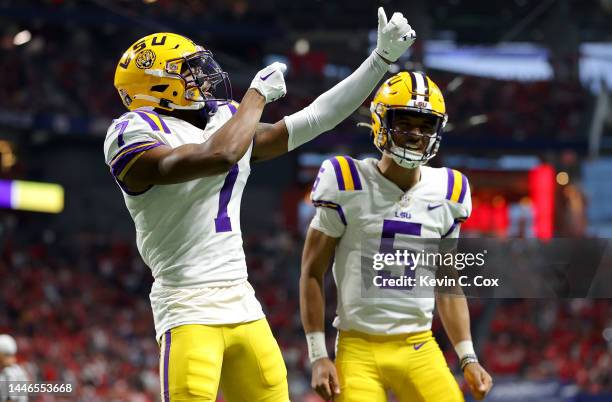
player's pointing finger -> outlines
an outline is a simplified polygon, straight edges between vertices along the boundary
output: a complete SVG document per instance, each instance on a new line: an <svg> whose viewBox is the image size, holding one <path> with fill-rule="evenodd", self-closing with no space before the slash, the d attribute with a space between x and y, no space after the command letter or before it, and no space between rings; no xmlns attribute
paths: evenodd
<svg viewBox="0 0 612 402"><path fill-rule="evenodd" d="M378 10L378 26L379 30L385 27L387 23L387 19L386 14L383 8L384 7L379 7Z"/></svg>

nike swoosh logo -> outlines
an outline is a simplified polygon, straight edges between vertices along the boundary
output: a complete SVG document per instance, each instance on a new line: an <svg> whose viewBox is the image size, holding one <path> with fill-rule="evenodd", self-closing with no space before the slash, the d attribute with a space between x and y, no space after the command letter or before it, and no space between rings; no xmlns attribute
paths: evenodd
<svg viewBox="0 0 612 402"><path fill-rule="evenodd" d="M423 343L415 345L414 346L414 350L418 350L427 342L423 342Z"/></svg>
<svg viewBox="0 0 612 402"><path fill-rule="evenodd" d="M267 78L268 78L276 71L273 71L268 74L269 75L264 76L260 76L260 79L263 81L267 80Z"/></svg>
<svg viewBox="0 0 612 402"><path fill-rule="evenodd" d="M441 202L440 204L434 204L436 205L428 204L427 209L428 207L428 211L430 211L442 206Z"/></svg>

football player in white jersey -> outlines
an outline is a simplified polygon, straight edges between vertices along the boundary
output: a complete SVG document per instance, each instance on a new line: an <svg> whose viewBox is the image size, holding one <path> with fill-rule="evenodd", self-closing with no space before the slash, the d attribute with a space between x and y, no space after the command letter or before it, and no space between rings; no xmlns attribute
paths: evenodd
<svg viewBox="0 0 612 402"><path fill-rule="evenodd" d="M0 334L0 402L28 402L28 395L14 395L7 386L12 382L27 382L31 380L25 371L17 362L16 356L17 352L17 344L14 338L7 334Z"/></svg>
<svg viewBox="0 0 612 402"><path fill-rule="evenodd" d="M324 398L344 402L387 402L387 392L392 391L399 401L453 402L465 400L431 332L431 325L435 302L445 329L459 356L466 380L475 398L482 399L492 386L491 377L478 363L471 339L469 313L465 297L431 292L431 297L365 297L362 293L362 258L368 243L374 242L379 251L423 249L422 239L456 238L459 234L460 223L469 217L471 210L470 188L466 177L456 170L429 167L424 164L436 155L447 116L442 92L430 78L420 72L401 72L382 83L371 105L373 141L382 154L380 159L355 160L347 156L339 156L323 162L310 197L317 210L308 232L303 252L300 285L301 314L312 364L312 387ZM333 275L337 286L337 315L334 322L338 335L335 365L328 357L325 342L323 277L333 259Z"/></svg>
<svg viewBox="0 0 612 402"><path fill-rule="evenodd" d="M258 123L265 104L281 98L286 91L283 75L285 65L277 62L258 72L239 105L231 99L228 76L215 61L211 52L182 36L170 33L152 34L137 41L122 56L115 73L115 85L128 112L114 121L108 130L104 146L106 162L120 187L127 207L135 223L138 249L155 279L150 295L157 337L160 343L160 372L163 401L215 401L219 385L227 401L285 402L289 399L285 367L280 351L252 289L248 282L240 228L240 201L253 162L273 158L292 150L335 126L361 105L386 72L389 63L395 61L414 41L416 35L401 13L395 13L388 22L382 7L379 11L378 43L375 50L353 74L320 96L306 108L273 124Z"/></svg>

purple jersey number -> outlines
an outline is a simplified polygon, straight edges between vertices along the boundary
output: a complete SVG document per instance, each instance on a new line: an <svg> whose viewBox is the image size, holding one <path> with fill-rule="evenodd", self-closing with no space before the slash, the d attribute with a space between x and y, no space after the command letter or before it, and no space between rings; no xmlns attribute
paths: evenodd
<svg viewBox="0 0 612 402"><path fill-rule="evenodd" d="M396 250L394 247L394 241L397 234L417 236L421 236L421 224L417 223L392 220L384 220L383 222L382 237L379 250L380 254L394 254ZM403 275L407 277L415 277L415 271L411 268L415 265L412 261L407 265L405 266ZM382 270L380 274L383 279L387 278L388 279L395 278L390 271ZM412 289L412 286L405 286L403 287L393 287L393 289L399 289L408 290ZM390 288L392 287L383 286L380 288Z"/></svg>
<svg viewBox="0 0 612 402"><path fill-rule="evenodd" d="M126 120L117 124L114 129L115 131L118 129L120 130L118 136L117 140L118 142L118 146L121 147L125 144L124 143L123 135L130 121Z"/></svg>
<svg viewBox="0 0 612 402"><path fill-rule="evenodd" d="M236 164L231 168L226 177L220 192L219 199L219 207L217 217L214 219L215 223L215 229L217 233L232 231L231 221L228 212L228 205L231 198L232 191L236 181L239 171L238 165Z"/></svg>

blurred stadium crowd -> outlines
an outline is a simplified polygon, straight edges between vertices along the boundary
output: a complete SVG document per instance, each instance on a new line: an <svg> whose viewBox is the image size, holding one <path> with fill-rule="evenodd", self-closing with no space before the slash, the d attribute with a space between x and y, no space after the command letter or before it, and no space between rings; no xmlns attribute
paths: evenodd
<svg viewBox="0 0 612 402"><path fill-rule="evenodd" d="M79 154L88 146L102 172L101 137L110 120L124 112L111 82L119 55L136 38L153 31L176 30L206 43L232 78L234 97L239 100L252 75L268 54L280 54L290 61L287 98L266 107L265 121L274 121L306 105L318 93L334 84L346 71L339 68L332 72L324 66L343 64L355 67L366 53L364 41L349 41L325 31L331 27L349 32L357 26L362 32L374 28L373 5L354 1L325 2L223 1L76 1L46 0L35 3L0 0L0 129L17 132L26 160L1 173L4 178L47 179L46 170L78 168L54 166L39 138L66 138L65 142L50 142L49 149L75 164L89 159ZM155 340L148 296L152 276L137 254L130 230L119 235L95 224L115 220L113 208L122 208L121 219L127 219L117 189L103 193L113 184L110 176L100 184L90 177L81 177L68 184L70 219L61 214L51 230L38 215L4 213L0 217L0 333L10 333L18 339L20 362L35 380L79 383L77 401L154 401L159 398L158 347ZM471 300L473 332L484 364L498 381L503 378L538 381L553 380L592 394L612 393L612 300ZM524 82L458 75L434 70L428 72L445 93L451 128L443 143L443 154L474 149L487 156L507 152L506 144L526 141L533 145L584 141L596 98L572 75L548 81ZM295 401L319 401L309 387L310 370L298 312L298 282L302 235L274 218L268 227L248 227L245 245L250 277L283 351L289 374L289 385ZM509 24L504 14L521 19L539 3L525 0L503 3L481 2L479 13L499 13L500 18L467 20L443 28L486 40ZM559 212L556 236L585 236L585 197L579 187L566 186L560 202L571 213ZM308 149L343 150L350 134L351 152L372 152L367 133L357 137L354 119L349 119ZM610 40L609 17L576 1L566 1L578 25L586 21L584 39ZM292 48L301 31L320 29L332 45L311 40L313 49L305 55ZM438 27L462 8L461 0L442 1L427 21ZM462 382L453 348L445 338L439 320L433 327L450 365ZM571 177L578 165L576 148L554 155L553 160L566 165ZM328 280L327 324L334 317L333 284ZM427 1L414 1L414 14L426 14ZM431 30L425 22L409 18L419 33ZM517 39L530 40L540 37L536 28ZM335 330L328 330L328 349L333 351ZM365 122L369 117L365 106L358 117ZM285 190L273 182L275 197ZM403 2L382 2L394 9ZM94 206L103 204L109 208L101 212ZM498 148L479 149L485 143ZM422 53L417 44L415 57Z"/></svg>
<svg viewBox="0 0 612 402"><path fill-rule="evenodd" d="M172 1L159 1L157 7L146 7L144 3L108 2L108 9L122 9L116 18L131 21L140 13L149 17L164 16L160 23L138 24L132 29L104 18L95 23L89 20L94 17L91 3L77 7L75 2L50 1L37 12L56 12L58 18L74 18L73 23L58 26L56 19L43 18L32 9L15 7L11 13L21 19L32 17L35 22L26 35L28 42L22 45L15 45L13 36L18 30L19 23L7 24L0 45L0 112L4 115L10 114L22 116L61 132L68 129L58 122L58 118L85 121L100 135L107 121L124 113L115 90L111 85L117 61L123 49L142 32L148 32L152 29L164 30L163 22L178 18L188 32L196 29L198 23L210 30L195 34L193 38L210 48L232 79L234 98L239 100L250 79L244 70L259 63L265 52L274 53L276 49L263 46L268 35L280 33L292 37L280 18L265 3L252 8L247 1L219 2L189 2L185 5ZM452 74L430 71L431 76L445 92L451 124L458 134L469 130L470 140L485 138L493 132L501 139L522 139L545 135L569 140L578 135L588 118L584 113L592 99L576 79L542 82L501 81L479 77L458 77ZM334 62L338 56L330 51L312 51L305 55L299 54L295 49L284 55L290 62L287 99L267 106L265 118L271 122L291 113L311 101L313 95L332 85L339 77L325 71L325 64ZM248 29L255 31L266 20L266 36L259 43ZM337 127L339 132L355 132L354 122L350 121ZM236 25L249 32L249 37L227 33ZM358 63L365 51L361 49L347 59ZM230 24L219 33L214 30L223 23ZM473 116L484 117L474 124ZM299 15L294 9L290 15Z"/></svg>
<svg viewBox="0 0 612 402"><path fill-rule="evenodd" d="M38 381L60 381L78 384L78 391L69 399L83 401L155 401L158 397L158 347L155 341L148 297L151 281L150 275L131 243L114 239L100 233L77 233L69 238L56 238L52 232L45 232L24 242L12 232L18 229L13 216L3 218L3 236L0 264L0 311L0 331L14 334L18 340L20 364ZM612 349L602 336L603 329L612 327L612 301L577 299L571 301L549 300L470 300L472 324L482 360L498 381L520 378L524 380L557 380L564 384L574 384L581 390L595 394L612 391ZM279 228L273 232L250 235L245 241L250 277L281 347L288 369L291 394L295 401L319 401L309 386L310 369L299 317L298 295L299 257L302 239ZM436 319L433 329L449 363L461 384L456 354L443 333L440 321ZM334 314L334 292L332 280L328 282L327 324L331 324ZM330 327L327 332L329 349L333 350L335 331Z"/></svg>

